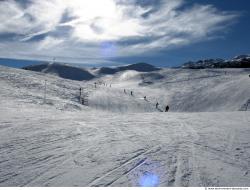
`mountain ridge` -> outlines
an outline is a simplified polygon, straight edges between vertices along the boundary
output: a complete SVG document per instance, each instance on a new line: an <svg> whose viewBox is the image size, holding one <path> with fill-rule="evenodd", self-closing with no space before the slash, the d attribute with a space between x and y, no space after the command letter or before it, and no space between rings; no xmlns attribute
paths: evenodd
<svg viewBox="0 0 250 190"><path fill-rule="evenodd" d="M156 67L150 64L142 62L126 65L121 66L107 67L93 68L91 69L78 66L74 66L69 64L54 62L56 63L44 63L23 67L23 69L28 70L50 74L58 76L62 78L81 81L87 81L107 75L113 75L120 72L133 71L149 73L162 70L162 68ZM239 55L229 60L219 59L221 58L213 59L207 59L196 61L197 62L192 61L185 63L179 67L175 68L188 69L206 69L212 68L216 69L225 68L250 68L250 55Z"/></svg>
<svg viewBox="0 0 250 190"><path fill-rule="evenodd" d="M115 74L119 72L125 71L132 70L139 72L150 72L160 70L160 68L158 68L152 65L145 63L139 63L121 66L115 67L107 67L95 68L94 70L88 69L81 67L74 66L62 63L41 63L43 64L32 65L24 67L21 69L39 72L56 75L62 78L81 81L84 80L90 80L95 78L101 75L106 75Z"/></svg>
<svg viewBox="0 0 250 190"><path fill-rule="evenodd" d="M55 63L42 63L42 64L26 66L27 67L23 67L24 70L28 70L33 71L40 72L48 74L56 75L62 78L80 81L86 80L90 80L96 77L87 70L83 68L77 67L71 65Z"/></svg>
<svg viewBox="0 0 250 190"><path fill-rule="evenodd" d="M182 65L181 68L188 69L196 69L215 68L250 68L250 55L238 55L240 56L235 56L235 57L229 60L219 59L221 58L213 59L207 59L196 61L197 62L191 61L187 62Z"/></svg>

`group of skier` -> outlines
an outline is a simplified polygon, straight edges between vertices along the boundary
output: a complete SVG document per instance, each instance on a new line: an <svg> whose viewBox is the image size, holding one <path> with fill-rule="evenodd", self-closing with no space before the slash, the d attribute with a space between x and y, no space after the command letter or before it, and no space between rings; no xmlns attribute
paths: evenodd
<svg viewBox="0 0 250 190"><path fill-rule="evenodd" d="M130 91L130 95L133 96L133 91ZM124 94L127 94L127 92L125 88L124 90Z"/></svg>
<svg viewBox="0 0 250 190"><path fill-rule="evenodd" d="M170 108L169 105L166 105L165 108L165 112L168 112ZM159 103L157 102L155 106L157 110L158 109L159 111ZM109 85L103 82L98 82L100 83L107 87ZM131 97L132 96L134 96L134 94L132 90L130 92ZM146 96L145 96L142 98L146 101L148 101ZM97 88L97 82L94 83L95 88ZM127 94L126 88L125 90L124 88L124 93ZM80 89L80 98L81 96L81 87ZM111 89L111 84L109 86Z"/></svg>
<svg viewBox="0 0 250 190"><path fill-rule="evenodd" d="M168 112L170 108L169 105L166 105L165 108L165 112ZM159 109L159 104L157 101L156 105L156 109ZM145 101L148 101L146 96L143 97ZM133 96L133 91L130 91L130 95ZM124 88L124 93L127 94L126 88L125 90Z"/></svg>
<svg viewBox="0 0 250 190"><path fill-rule="evenodd" d="M168 112L169 110L169 105L165 106L165 112ZM159 109L159 103L157 101L156 105L156 109Z"/></svg>

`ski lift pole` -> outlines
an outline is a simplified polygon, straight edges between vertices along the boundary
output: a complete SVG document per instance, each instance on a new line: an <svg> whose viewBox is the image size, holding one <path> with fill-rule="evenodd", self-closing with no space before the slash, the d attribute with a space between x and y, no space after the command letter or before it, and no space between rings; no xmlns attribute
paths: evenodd
<svg viewBox="0 0 250 190"><path fill-rule="evenodd" d="M80 86L79 90L79 94L80 92L79 97L79 101L82 105L82 96L81 98L82 94L82 88Z"/></svg>
<svg viewBox="0 0 250 190"><path fill-rule="evenodd" d="M46 95L47 91L46 93L47 89L47 80L45 80L44 93L44 104L46 104Z"/></svg>

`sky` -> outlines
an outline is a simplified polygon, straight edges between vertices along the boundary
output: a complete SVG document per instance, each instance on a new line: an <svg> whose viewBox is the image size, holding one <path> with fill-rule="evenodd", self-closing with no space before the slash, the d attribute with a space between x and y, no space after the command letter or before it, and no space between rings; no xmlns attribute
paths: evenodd
<svg viewBox="0 0 250 190"><path fill-rule="evenodd" d="M220 58L229 59L237 55L250 53L250 35L250 1L246 0L69 0L0 0L0 59L0 64L17 67L34 62L52 60L54 56L58 62L75 63L82 65L105 66L144 62L158 66L171 67L177 66L188 61L211 58Z"/></svg>

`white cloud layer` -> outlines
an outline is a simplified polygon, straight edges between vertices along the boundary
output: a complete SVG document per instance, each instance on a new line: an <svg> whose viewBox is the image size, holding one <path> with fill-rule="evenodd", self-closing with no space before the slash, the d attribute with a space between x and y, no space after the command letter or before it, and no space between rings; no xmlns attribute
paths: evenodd
<svg viewBox="0 0 250 190"><path fill-rule="evenodd" d="M61 59L83 60L104 59L115 57L131 56L151 52L156 52L162 49L175 48L212 38L225 29L239 16L238 13L218 11L213 5L186 5L186 1L182 0L161 0L160 2L149 0L147 4L141 4L134 0L44 0L40 1L36 0L25 0L25 3L15 0L2 0L0 3L0 56L4 57L27 58L38 59L51 57L62 57Z"/></svg>

